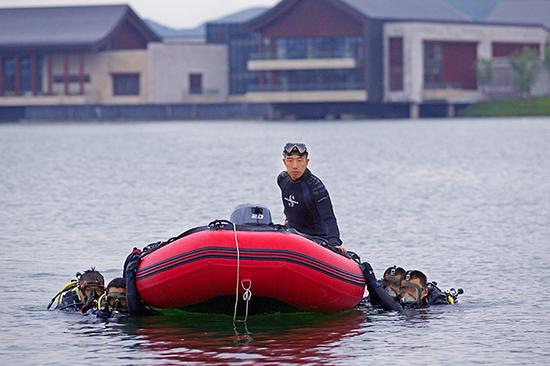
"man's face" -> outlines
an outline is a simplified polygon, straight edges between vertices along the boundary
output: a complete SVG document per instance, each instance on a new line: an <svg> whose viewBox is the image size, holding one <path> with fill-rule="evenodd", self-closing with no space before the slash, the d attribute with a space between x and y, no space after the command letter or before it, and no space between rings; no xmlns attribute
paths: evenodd
<svg viewBox="0 0 550 366"><path fill-rule="evenodd" d="M396 275L391 278L385 279L383 281L383 286L388 294L395 299L398 299L400 292L400 285L402 278L402 276L398 276Z"/></svg>
<svg viewBox="0 0 550 366"><path fill-rule="evenodd" d="M110 310L117 310L124 313L127 309L126 290L125 288L111 287L107 294L107 302Z"/></svg>
<svg viewBox="0 0 550 366"><path fill-rule="evenodd" d="M305 156L294 155L290 155L283 158L283 162L289 175L290 175L291 179L295 181L302 177L303 173L304 174L310 160Z"/></svg>
<svg viewBox="0 0 550 366"><path fill-rule="evenodd" d="M86 281L82 281L79 286L80 291L78 293L79 298L81 302L85 302L85 303L89 302L93 300L98 300L103 293L104 292L104 288L96 283L89 283Z"/></svg>
<svg viewBox="0 0 550 366"><path fill-rule="evenodd" d="M419 295L420 297L420 304L424 301L428 295L428 289L422 286L420 279L414 278L408 281L402 281L401 286L399 297L402 299L414 299L418 300Z"/></svg>

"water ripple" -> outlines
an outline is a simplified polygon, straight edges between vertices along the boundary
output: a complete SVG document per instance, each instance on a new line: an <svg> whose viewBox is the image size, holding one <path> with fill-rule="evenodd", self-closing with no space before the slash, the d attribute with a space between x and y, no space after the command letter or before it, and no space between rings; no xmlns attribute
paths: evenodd
<svg viewBox="0 0 550 366"><path fill-rule="evenodd" d="M367 363L382 364L546 364L548 359L550 294L544 281L550 274L550 148L550 120L488 120L307 123L296 122L274 123L220 122L190 123L0 125L0 245L2 307L0 311L0 359L5 363L57 365L74 364L148 365L185 364L319 364L342 365ZM217 218L227 218L232 208L243 202L259 202L271 207L275 222L282 221L281 197L274 179L282 169L280 149L289 140L309 143L312 170L329 188L345 245L370 261L378 274L392 264L421 269L443 287L463 287L466 291L461 305L395 314L365 308L334 315L297 314L253 317L246 326L233 327L229 317L186 315L169 315L104 323L88 317L44 311L49 299L78 272L95 265L109 279L120 275L121 264L132 247L164 239Z"/></svg>

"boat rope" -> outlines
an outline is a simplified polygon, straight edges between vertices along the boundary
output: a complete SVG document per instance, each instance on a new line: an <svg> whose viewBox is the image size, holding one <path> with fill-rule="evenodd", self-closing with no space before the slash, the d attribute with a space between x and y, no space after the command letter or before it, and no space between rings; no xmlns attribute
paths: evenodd
<svg viewBox="0 0 550 366"><path fill-rule="evenodd" d="M236 321L237 311L239 296L240 271L240 253L236 227L235 223L232 223L233 227L235 243L237 256L237 261L236 280L236 284L235 301L234 310L233 323L237 322Z"/></svg>
<svg viewBox="0 0 550 366"><path fill-rule="evenodd" d="M249 302L252 297L252 293L251 289L252 285L252 280L249 279L245 279L241 281L241 285L244 291L243 298L245 302L246 306L244 322L246 322L248 317ZM248 286L245 286L245 282L248 283Z"/></svg>

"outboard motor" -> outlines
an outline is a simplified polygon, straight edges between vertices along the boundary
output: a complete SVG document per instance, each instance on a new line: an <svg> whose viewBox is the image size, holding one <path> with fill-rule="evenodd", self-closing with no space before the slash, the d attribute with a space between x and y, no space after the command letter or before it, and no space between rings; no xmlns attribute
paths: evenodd
<svg viewBox="0 0 550 366"><path fill-rule="evenodd" d="M260 205L247 204L243 204L236 207L232 213L230 217L230 221L238 225L272 225L272 220L270 210L266 206Z"/></svg>

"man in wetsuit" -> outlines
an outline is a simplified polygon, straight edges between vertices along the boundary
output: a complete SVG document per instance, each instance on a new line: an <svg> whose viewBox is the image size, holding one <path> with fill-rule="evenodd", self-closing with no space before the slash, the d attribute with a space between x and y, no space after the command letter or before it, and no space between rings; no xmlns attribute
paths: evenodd
<svg viewBox="0 0 550 366"><path fill-rule="evenodd" d="M299 232L325 240L329 246L342 253L346 253L346 249L342 245L340 238L339 230L328 191L320 179L313 175L307 167L309 162L307 146L302 143L287 143L283 151L283 160L286 170L279 174L277 182L281 190L284 209L286 219L285 224Z"/></svg>
<svg viewBox="0 0 550 366"><path fill-rule="evenodd" d="M427 278L425 274L417 270L408 270L405 274L401 282L399 297L400 303L405 307L425 307L429 306L428 299L428 295L429 293L427 285Z"/></svg>
<svg viewBox="0 0 550 366"><path fill-rule="evenodd" d="M66 311L73 311L85 313L96 308L98 300L104 292L104 279L100 272L96 271L94 267L81 274L77 274L78 280L65 291L58 294L52 300L52 304L57 298L59 301L54 309Z"/></svg>
<svg viewBox="0 0 550 366"><path fill-rule="evenodd" d="M383 281L377 281L373 268L368 262L363 262L360 266L364 276L369 295L367 299L372 305L372 306L379 307L387 311L399 311L403 310L403 306L400 304L399 299L400 283L395 285L395 291L389 291L390 288L388 284L384 284L387 277L386 273L394 267L390 267L385 273ZM396 280L394 272L394 280ZM399 269L403 269L399 267Z"/></svg>
<svg viewBox="0 0 550 366"><path fill-rule="evenodd" d="M438 288L435 282L428 283L425 274L418 270L406 271L400 267L395 266L391 267L386 270L382 281L377 281L373 270L368 262L363 262L361 266L366 282L367 288L369 295L367 299L373 306L382 308L388 311L399 311L409 308L424 308L434 305L444 305L455 304L457 300L457 296L463 293L462 289L457 290L452 289L448 292L444 292Z"/></svg>
<svg viewBox="0 0 550 366"><path fill-rule="evenodd" d="M126 315L128 312L126 294L126 279L118 277L112 280L108 285L106 289L106 293L100 304L99 309L96 314L100 318L107 319L115 315Z"/></svg>
<svg viewBox="0 0 550 366"><path fill-rule="evenodd" d="M463 289L459 289L455 294L454 288L447 292L444 292L437 287L437 283L433 282L428 283L426 275L422 272L417 270L412 270L405 273L401 282L401 286L399 296L399 301L403 307L415 307L422 308L434 305L446 305L455 304L457 300L457 296L463 293Z"/></svg>

